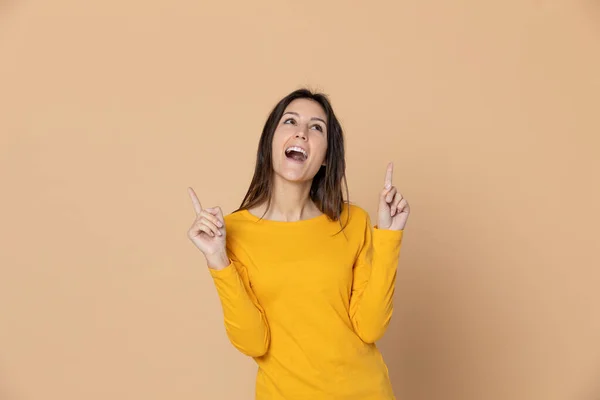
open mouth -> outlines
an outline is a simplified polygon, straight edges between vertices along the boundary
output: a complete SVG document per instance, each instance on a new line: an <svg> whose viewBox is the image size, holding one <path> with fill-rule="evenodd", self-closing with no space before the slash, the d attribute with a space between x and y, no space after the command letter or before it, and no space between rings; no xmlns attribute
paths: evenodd
<svg viewBox="0 0 600 400"><path fill-rule="evenodd" d="M302 162L306 160L308 156L307 152L303 149L299 147L295 146L293 146L286 149L285 154L288 159L291 159L295 161Z"/></svg>

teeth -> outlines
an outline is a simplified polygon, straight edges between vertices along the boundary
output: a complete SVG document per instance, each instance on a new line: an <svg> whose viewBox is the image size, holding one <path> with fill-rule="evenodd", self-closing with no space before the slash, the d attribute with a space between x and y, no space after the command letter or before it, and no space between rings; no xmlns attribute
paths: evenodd
<svg viewBox="0 0 600 400"><path fill-rule="evenodd" d="M302 153L306 159L307 157L307 152L303 149L299 147L295 146L293 146L286 149L286 153L288 153L292 151L296 151Z"/></svg>

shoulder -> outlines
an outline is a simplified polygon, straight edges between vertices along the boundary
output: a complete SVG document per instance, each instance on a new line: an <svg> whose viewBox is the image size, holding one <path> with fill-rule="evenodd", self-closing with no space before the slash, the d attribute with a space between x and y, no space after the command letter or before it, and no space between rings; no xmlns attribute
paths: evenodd
<svg viewBox="0 0 600 400"><path fill-rule="evenodd" d="M239 253L241 247L243 243L252 241L253 236L255 236L255 226L249 218L244 210L237 210L225 215L224 214L224 219L227 238L227 248L230 255Z"/></svg>
<svg viewBox="0 0 600 400"><path fill-rule="evenodd" d="M228 224L232 223L233 224L238 223L246 219L244 215L244 210L237 210L225 215L224 218L225 223Z"/></svg>
<svg viewBox="0 0 600 400"><path fill-rule="evenodd" d="M364 209L358 205L351 203L346 203L344 209L342 213L342 215L348 213L350 217L350 219L354 219L359 220L365 222L369 220L370 218L368 212Z"/></svg>
<svg viewBox="0 0 600 400"><path fill-rule="evenodd" d="M247 230L252 224L250 223L252 222L245 210L236 210L224 216L224 220L225 224L228 234Z"/></svg>
<svg viewBox="0 0 600 400"><path fill-rule="evenodd" d="M351 229L356 229L363 230L370 225L370 216L368 212L363 208L355 204L347 203L344 207L341 218L343 223L347 221L347 226Z"/></svg>

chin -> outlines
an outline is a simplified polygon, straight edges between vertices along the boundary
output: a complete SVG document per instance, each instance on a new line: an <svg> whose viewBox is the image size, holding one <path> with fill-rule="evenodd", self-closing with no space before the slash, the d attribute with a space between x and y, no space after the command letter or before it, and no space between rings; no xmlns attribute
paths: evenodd
<svg viewBox="0 0 600 400"><path fill-rule="evenodd" d="M284 173L279 175L286 181L296 183L301 183L308 182L312 180L312 178L301 175L294 173Z"/></svg>
<svg viewBox="0 0 600 400"><path fill-rule="evenodd" d="M310 182L314 177L314 173L313 175L307 174L307 171L301 171L295 170L297 171L286 169L281 170L283 171L275 171L276 175L277 175L284 180L290 182L299 183Z"/></svg>

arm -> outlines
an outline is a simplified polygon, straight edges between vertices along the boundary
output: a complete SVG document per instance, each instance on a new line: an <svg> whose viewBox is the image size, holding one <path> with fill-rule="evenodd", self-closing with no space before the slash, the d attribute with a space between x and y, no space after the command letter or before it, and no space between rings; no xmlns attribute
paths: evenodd
<svg viewBox="0 0 600 400"><path fill-rule="evenodd" d="M366 343L373 343L381 338L387 329L393 313L393 298L395 287L395 281L403 232L402 230L388 230L371 227L370 220L367 216L364 238L360 251L354 266L354 274L350 305L350 316L353 327L358 336Z"/></svg>
<svg viewBox="0 0 600 400"><path fill-rule="evenodd" d="M225 268L219 269L208 268L212 277L218 292L223 310L225 327L230 342L242 353L252 357L261 357L267 352L270 341L270 331L265 314L251 288L246 268L231 254Z"/></svg>
<svg viewBox="0 0 600 400"><path fill-rule="evenodd" d="M251 288L246 268L228 250L226 237L227 233L224 216L220 207L203 209L197 196L192 188L188 189L196 215L194 222L188 231L188 236L197 248L204 254L221 302L224 314L224 319L227 335L234 346L244 354L254 357L260 357L266 353L270 343L270 333L265 314L258 302Z"/></svg>

